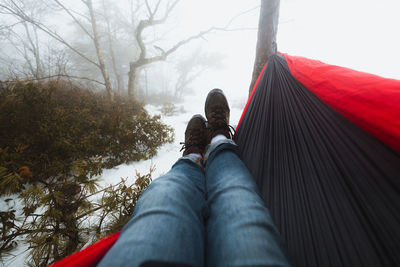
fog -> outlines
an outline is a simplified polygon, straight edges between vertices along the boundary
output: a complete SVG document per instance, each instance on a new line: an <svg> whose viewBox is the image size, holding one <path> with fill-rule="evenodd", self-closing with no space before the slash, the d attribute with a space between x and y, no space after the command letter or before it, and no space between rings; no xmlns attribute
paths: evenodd
<svg viewBox="0 0 400 267"><path fill-rule="evenodd" d="M212 63L202 67L193 59L193 73L203 68L202 73L188 85L183 95L205 95L209 89L216 87L223 88L232 101L242 103L246 100L255 54L259 6L259 1L215 1L207 0L201 1L188 0L180 1L170 13L165 22L145 29L143 34L148 56L155 56L172 47L180 41L213 27L225 28L212 31L183 45L163 61L152 63L141 68L136 88L144 92L169 94L173 97L177 78L176 64L197 54L210 54L219 58L213 67ZM328 63L352 68L392 78L400 77L399 60L400 36L397 32L400 25L400 19L397 14L400 9L400 4L396 0L373 1L354 0L350 1L285 0L281 2L277 41L279 51L320 60ZM16 23L21 19L4 13L10 13L4 8L14 3L23 6L27 13L59 35L72 46L92 60L97 61L92 42L67 12L54 1L13 1L3 0L1 23L2 27L0 62L2 66L1 79L16 78L32 78L27 68L27 58L34 61L29 50L30 46L22 25ZM129 63L138 57L139 50L134 37L134 29L140 20L147 18L148 12L142 3L133 15L130 9L136 9L138 1L114 1L93 1L100 37L100 43L114 91L117 84L112 69L103 15L108 14L114 36L113 45L124 89L127 89ZM100 71L66 46L39 29L38 34L38 49L43 57L48 56L48 62L59 60L62 53L66 62L63 70L64 74L90 78L101 81ZM90 33L91 29L89 22L84 19L88 16L88 9L80 0L61 2ZM154 18L161 18L166 11L169 1L162 1ZM149 1L150 8L154 8L158 1ZM101 86L91 83L91 85L101 90ZM34 27L28 22L32 34ZM25 39L26 45L22 45L21 39ZM48 65L53 71L55 66ZM49 75L56 74L49 70Z"/></svg>
<svg viewBox="0 0 400 267"><path fill-rule="evenodd" d="M167 103L175 105L179 112L171 116L162 116L163 121L175 129L175 141L160 148L157 156L149 160L120 165L116 168L104 171L102 184L115 184L123 177L132 176L134 168L144 174L153 164L157 168L153 178L165 173L181 154L179 142L183 141L186 123L194 113L202 113L207 92L216 87L223 89L231 106L231 124L236 125L247 99L254 63L260 2L255 0L181 0L171 9L172 1L149 0L147 7L144 0L93 0L94 17L97 21L98 39L105 70L109 78L112 92L128 99L128 75L132 68L132 62L138 65L132 98L143 100L150 115L159 114L161 107ZM400 15L400 0L281 0L277 40L278 51L292 55L301 56L390 78L400 79ZM105 78L93 40L94 36L88 6L79 0L0 0L0 81L61 79L101 92L106 91ZM142 58L149 59L167 54L165 58L143 65L140 59L140 46L136 34L140 21L149 19L154 12L154 20L162 19L167 12L166 20L144 29L141 37L147 53ZM25 247L20 248L14 255L20 255L7 263L14 266L22 266L26 256ZM167 52L176 45L180 46L171 53Z"/></svg>

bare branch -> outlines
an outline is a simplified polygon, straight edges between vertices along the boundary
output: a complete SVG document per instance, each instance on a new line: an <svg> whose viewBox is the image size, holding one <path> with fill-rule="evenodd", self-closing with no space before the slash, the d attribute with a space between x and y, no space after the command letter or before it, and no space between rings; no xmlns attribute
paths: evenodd
<svg viewBox="0 0 400 267"><path fill-rule="evenodd" d="M170 54L174 52L182 46L188 43L193 40L204 37L207 34L213 31L233 31L252 30L256 30L256 28L243 28L229 29L229 27L235 19L243 15L253 11L259 8L261 6L257 6L240 13L231 18L229 22L223 27L211 27L208 29L179 42L169 49L170 50L165 51L161 48L157 46L154 46L157 50L161 51L161 55L156 56L151 58L145 59L146 49L141 36L142 31L147 27L157 24L161 23L167 19L168 15L180 0L176 0L170 7L168 7L164 17L160 20L148 21L150 20L141 21L142 25L141 26L139 22L139 35L137 35L137 39L139 46L141 50L141 54L139 58L135 63L135 65L145 65L156 61L165 60Z"/></svg>
<svg viewBox="0 0 400 267"><path fill-rule="evenodd" d="M75 14L85 19L89 22L90 22L90 18L87 16L75 10L71 9L70 12Z"/></svg>
<svg viewBox="0 0 400 267"><path fill-rule="evenodd" d="M85 80L97 83L102 85L106 85L102 82L98 81L97 80L86 77L81 77L72 75L62 74L58 74L54 75L51 75L46 77L36 78L25 78L25 80L29 80L36 81L55 78L61 77L65 77L73 79L76 79ZM2 82L9 83L16 82L12 80L11 80L7 80Z"/></svg>
<svg viewBox="0 0 400 267"><path fill-rule="evenodd" d="M136 4L134 5L132 0L129 1L130 5L130 26L134 27L135 23L135 19L137 16L137 14L140 10L143 4L138 1L135 1Z"/></svg>
<svg viewBox="0 0 400 267"><path fill-rule="evenodd" d="M154 16L157 12L161 2L161 0L158 0L158 1L152 13L152 19Z"/></svg>
<svg viewBox="0 0 400 267"><path fill-rule="evenodd" d="M56 0L53 1L55 2L71 17L84 32L93 40L93 38L92 34L88 32L88 31L82 24L67 7L63 5L60 1ZM83 2L86 4L87 4L84 0Z"/></svg>
<svg viewBox="0 0 400 267"><path fill-rule="evenodd" d="M155 11L151 11L147 0L145 1L146 5L150 13L150 15L149 19L145 20L141 20L138 25L135 32L135 37L137 41L138 45L140 49L140 54L138 60L135 62L140 64L140 62L144 60L146 56L146 48L144 43L143 40L142 34L144 29L148 27L158 25L156 24L161 24L166 21L169 15L177 4L178 4L179 0L174 1L172 5L167 7L167 9L164 15L161 19L155 20L154 21L154 16L155 16L158 9L158 7L161 1L158 1L158 2L154 10Z"/></svg>
<svg viewBox="0 0 400 267"><path fill-rule="evenodd" d="M147 27L150 26L150 20L141 20L138 25L135 32L135 37L137 41L138 45L140 49L140 53L138 61L139 61L145 58L146 54L146 50L145 45L143 41L142 34L143 30Z"/></svg>
<svg viewBox="0 0 400 267"><path fill-rule="evenodd" d="M2 31L6 29L10 29L17 25L21 24L22 23L24 22L20 21L15 23L14 23L10 25L4 25L0 27L0 31Z"/></svg>
<svg viewBox="0 0 400 267"><path fill-rule="evenodd" d="M235 20L240 17L244 15L260 8L260 5L259 5L257 6L256 6L247 10L243 11L244 12L239 13L230 19L230 20L223 28L224 30L228 29L233 22Z"/></svg>
<svg viewBox="0 0 400 267"><path fill-rule="evenodd" d="M27 44L25 39L20 36L20 34L19 34L12 29L9 30L11 31L18 40L17 43L12 40L11 38L7 38L8 40L13 46L20 55L24 58L26 63L28 66L30 74L36 77L36 74L30 58L27 51L28 50L32 52L31 48L28 47L28 44ZM22 69L21 72L23 75L27 76L27 75ZM22 50L19 46L19 44L22 44ZM24 25L25 27L25 22L22 22Z"/></svg>
<svg viewBox="0 0 400 267"><path fill-rule="evenodd" d="M150 6L148 2L148 0L145 0L145 4L149 15L149 19L151 19L152 15L152 12Z"/></svg>
<svg viewBox="0 0 400 267"><path fill-rule="evenodd" d="M99 60L99 68L102 74L105 84L106 90L108 94L110 99L113 101L114 97L114 95L109 77L104 60L102 51L100 45L100 37L98 33L97 26L97 24L95 14L93 7L92 0L85 0L87 1L81 0L86 3L87 7L88 7L91 20L91 24L93 33L93 40L96 51L98 62Z"/></svg>
<svg viewBox="0 0 400 267"><path fill-rule="evenodd" d="M39 22L34 20L30 17L20 8L12 1L11 1L14 5L15 10L11 7L1 4L0 3L0 7L9 12L9 14L14 16L22 20L30 23L38 28L59 42L66 46L74 52L89 62L93 64L98 67L100 67L98 63L89 58L71 45L66 41L56 32L52 30L48 27Z"/></svg>
<svg viewBox="0 0 400 267"><path fill-rule="evenodd" d="M117 88L119 93L121 94L123 89L123 84L119 70L117 66L117 60L114 51L114 44L113 40L114 40L112 31L111 27L110 18L109 12L108 14L105 0L102 0L103 10L104 19L106 23L107 29L108 45L109 51L111 58L112 66L117 84Z"/></svg>
<svg viewBox="0 0 400 267"><path fill-rule="evenodd" d="M135 34L135 38L140 51L139 57L134 61L130 62L130 67L128 85L128 94L130 97L134 97L134 89L136 76L141 67L159 61L164 61L171 54L178 50L179 48L195 39L204 38L204 36L214 31L228 31L251 30L256 30L253 28L228 29L235 19L258 8L258 6L245 11L238 14L229 20L227 24L223 27L211 27L208 29L178 42L168 50L165 50L158 46L153 47L160 52L160 54L152 57L146 57L146 45L143 40L143 36L142 36L144 29L165 22L169 15L178 3L180 1L178 0L173 1L171 5L168 4L165 11L164 16L159 19L153 19L156 15L160 1L158 1L156 6L153 11L152 11L148 1L146 0L146 7L149 13L149 18L145 20L140 21L136 28Z"/></svg>
<svg viewBox="0 0 400 267"><path fill-rule="evenodd" d="M166 21L166 20L172 11L179 2L181 0L178 0L174 1L172 5L168 6L170 5L167 6L166 12L165 12L163 17L162 18L158 20L154 20L152 21L153 25L160 24Z"/></svg>
<svg viewBox="0 0 400 267"><path fill-rule="evenodd" d="M141 62L137 62L141 65L145 65L149 64L153 62L165 60L168 56L177 50L182 46L188 43L193 40L200 38L218 28L212 27L207 30L201 32L197 34L187 38L181 41L176 44L171 48L169 50L165 51L161 48L157 46L153 46L162 52L162 54L157 56L145 59L144 58ZM141 64L139 63L144 62Z"/></svg>

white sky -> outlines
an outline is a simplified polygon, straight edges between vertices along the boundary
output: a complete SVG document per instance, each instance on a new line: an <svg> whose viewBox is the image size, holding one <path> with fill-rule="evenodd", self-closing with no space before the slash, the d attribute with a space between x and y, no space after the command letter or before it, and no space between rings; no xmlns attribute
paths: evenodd
<svg viewBox="0 0 400 267"><path fill-rule="evenodd" d="M387 77L400 79L400 0L337 0L333 1L315 0L283 0L281 4L281 23L278 32L278 47L280 51L316 59L332 64L344 66Z"/></svg>
<svg viewBox="0 0 400 267"><path fill-rule="evenodd" d="M293 55L302 56L323 61L327 63L351 68L390 78L400 79L400 0L281 0L280 13L277 41L279 51ZM205 50L221 52L226 55L224 68L204 76L197 84L199 92L204 90L203 96L212 87L222 87L233 100L237 98L242 99L246 97L254 60L257 30L234 32L220 32L206 37L207 41L201 41ZM175 24L178 33L187 36L205 29L212 25L223 26L235 15L259 5L261 1L249 0L245 1L235 0L185 0L180 3L176 10L179 20ZM257 27L259 9L239 17L231 27Z"/></svg>

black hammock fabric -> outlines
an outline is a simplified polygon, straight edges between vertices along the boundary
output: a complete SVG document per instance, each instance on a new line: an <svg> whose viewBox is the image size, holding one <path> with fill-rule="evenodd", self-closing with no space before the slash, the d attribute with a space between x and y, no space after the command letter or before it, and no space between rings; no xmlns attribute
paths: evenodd
<svg viewBox="0 0 400 267"><path fill-rule="evenodd" d="M289 254L294 266L336 267L341 266L400 266L400 154L373 137L326 105L292 76L284 56L274 55L269 58L267 66L261 78L235 135L235 140L239 146L242 158L254 177L262 195L281 234L286 242Z"/></svg>

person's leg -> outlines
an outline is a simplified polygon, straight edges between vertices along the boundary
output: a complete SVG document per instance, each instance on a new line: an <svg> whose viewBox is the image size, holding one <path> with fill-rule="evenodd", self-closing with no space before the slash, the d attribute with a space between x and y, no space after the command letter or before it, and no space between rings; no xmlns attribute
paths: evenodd
<svg viewBox="0 0 400 267"><path fill-rule="evenodd" d="M208 143L212 142L206 152L206 183L208 199L207 200L210 212L206 225L206 266L289 266L289 262L280 236L264 203L259 195L257 187L251 175L239 157L237 147L231 139L231 134L228 126L230 109L225 96L221 89L212 89L208 95L205 106L205 111L208 122Z"/></svg>
<svg viewBox="0 0 400 267"><path fill-rule="evenodd" d="M203 148L199 150L192 132L196 132L199 125L205 128L204 119L197 118L189 122L185 142L187 148L184 152L184 157L179 160L168 173L153 181L141 196L136 205L133 217L124 227L118 240L97 266L204 266L204 240L205 236L204 223L204 213L207 207L205 196L205 181L204 170L198 162L202 155L198 154Z"/></svg>
<svg viewBox="0 0 400 267"><path fill-rule="evenodd" d="M206 253L207 257L206 261L208 266L290 266L288 258L281 238L267 208L259 195L257 187L251 175L238 155L236 146L232 140L219 141L219 146L213 149L207 158L206 169L206 183L210 213L206 226Z"/></svg>
<svg viewBox="0 0 400 267"><path fill-rule="evenodd" d="M98 266L138 266L147 261L157 261L189 264L193 266L202 266L204 255L204 238L203 213L206 206L205 201L204 174L200 166L187 159L180 159L168 173L152 182L139 199L132 218L124 227L118 240L102 260Z"/></svg>

